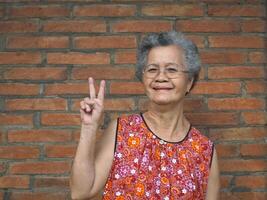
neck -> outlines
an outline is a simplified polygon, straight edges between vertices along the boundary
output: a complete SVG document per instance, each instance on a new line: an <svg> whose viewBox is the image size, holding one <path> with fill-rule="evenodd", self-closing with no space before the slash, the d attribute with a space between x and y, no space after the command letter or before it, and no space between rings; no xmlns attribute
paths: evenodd
<svg viewBox="0 0 267 200"><path fill-rule="evenodd" d="M175 105L158 105L151 102L149 105L148 110L144 115L145 118L148 125L152 131L162 138L169 141L178 141L184 137L185 136L190 125L183 113L183 104L182 102Z"/></svg>

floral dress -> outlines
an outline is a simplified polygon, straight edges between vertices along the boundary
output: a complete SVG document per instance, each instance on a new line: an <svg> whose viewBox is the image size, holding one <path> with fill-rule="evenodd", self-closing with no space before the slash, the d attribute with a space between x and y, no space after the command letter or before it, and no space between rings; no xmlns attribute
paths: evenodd
<svg viewBox="0 0 267 200"><path fill-rule="evenodd" d="M168 142L160 138L151 131L147 125L142 115L134 114L135 115L126 116L118 119L116 141L114 159L110 173L104 189L103 200L137 200L141 199L158 200L172 200L176 199L183 200L201 200L205 199L209 173L213 151L213 143L196 129L191 127L184 139L178 142Z"/></svg>

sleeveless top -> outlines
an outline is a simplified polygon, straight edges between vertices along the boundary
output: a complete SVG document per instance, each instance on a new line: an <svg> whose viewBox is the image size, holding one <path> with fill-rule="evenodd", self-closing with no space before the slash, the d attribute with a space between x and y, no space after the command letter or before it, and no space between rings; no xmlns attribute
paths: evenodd
<svg viewBox="0 0 267 200"><path fill-rule="evenodd" d="M176 199L183 200L204 200L206 193L209 173L213 152L213 144L208 138L203 135L195 128L191 127L184 139L178 142L169 142L160 138L151 131L147 125L142 115L134 114L135 115L125 116L118 119L114 158L110 173L104 189L103 200L137 200L141 199L158 200L172 200Z"/></svg>

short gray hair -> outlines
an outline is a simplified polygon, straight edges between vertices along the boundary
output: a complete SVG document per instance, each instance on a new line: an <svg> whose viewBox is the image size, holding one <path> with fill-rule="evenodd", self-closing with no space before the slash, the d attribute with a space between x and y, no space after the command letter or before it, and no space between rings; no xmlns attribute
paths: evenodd
<svg viewBox="0 0 267 200"><path fill-rule="evenodd" d="M147 61L148 54L151 49L155 47L161 46L176 45L180 47L184 50L185 56L185 60L187 69L189 72L189 78L192 79L193 77L195 82L197 80L201 65L198 49L196 45L190 40L186 38L185 37L181 32L172 31L170 32L152 33L146 36L142 41L138 49L137 56L137 68L136 75L139 80L142 80L142 75L143 67L146 65Z"/></svg>

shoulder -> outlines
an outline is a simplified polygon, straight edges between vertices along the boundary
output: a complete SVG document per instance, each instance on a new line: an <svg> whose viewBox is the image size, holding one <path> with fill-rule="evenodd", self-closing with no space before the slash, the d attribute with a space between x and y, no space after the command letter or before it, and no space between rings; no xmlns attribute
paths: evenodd
<svg viewBox="0 0 267 200"><path fill-rule="evenodd" d="M208 144L212 146L213 146L213 142L204 134L201 131L194 127L191 128L191 132L190 136L193 140L197 140L199 142L203 144Z"/></svg>
<svg viewBox="0 0 267 200"><path fill-rule="evenodd" d="M121 124L135 126L133 125L138 125L142 122L142 118L140 114L131 114L127 115L122 115L118 118L118 122L121 126Z"/></svg>

